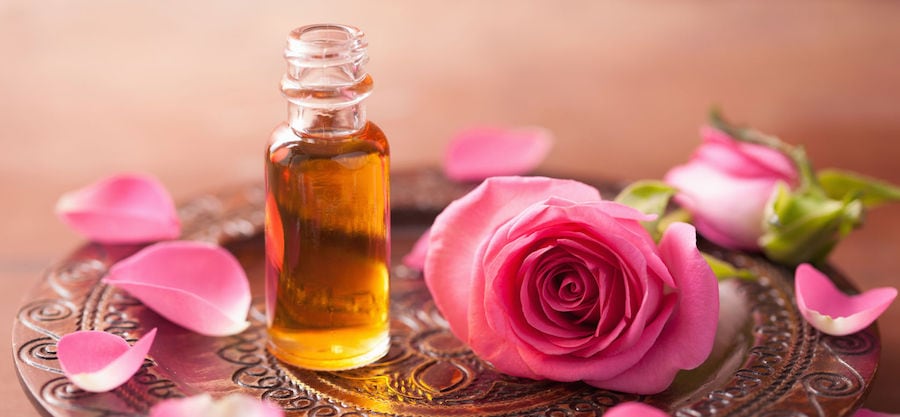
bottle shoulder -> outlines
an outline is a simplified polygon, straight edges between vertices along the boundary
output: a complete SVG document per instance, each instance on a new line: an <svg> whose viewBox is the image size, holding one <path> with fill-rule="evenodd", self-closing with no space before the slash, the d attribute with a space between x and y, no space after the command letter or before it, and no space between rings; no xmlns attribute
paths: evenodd
<svg viewBox="0 0 900 417"><path fill-rule="evenodd" d="M362 135L363 139L377 143L385 155L390 154L390 147L388 139L386 135L378 125L370 121L369 120L363 130L364 132Z"/></svg>
<svg viewBox="0 0 900 417"><path fill-rule="evenodd" d="M298 133L286 123L279 124L273 131L267 143L267 154L271 154L289 152L296 154L317 155L321 156L336 155L355 152L378 153L388 157L390 151L388 140L381 128L371 121L367 121L363 129L348 135L334 136L324 136Z"/></svg>

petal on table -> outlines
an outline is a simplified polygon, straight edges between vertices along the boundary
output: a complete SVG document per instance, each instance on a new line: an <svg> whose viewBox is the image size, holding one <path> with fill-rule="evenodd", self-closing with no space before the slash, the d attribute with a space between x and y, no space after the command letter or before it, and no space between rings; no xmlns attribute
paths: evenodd
<svg viewBox="0 0 900 417"><path fill-rule="evenodd" d="M247 316L251 302L250 286L244 270L238 261L230 252L216 245L193 241L172 241L155 244L114 265L103 281L108 284L127 291L151 309L174 323L201 334L212 336L223 336L239 333L249 326Z"/></svg>
<svg viewBox="0 0 900 417"><path fill-rule="evenodd" d="M190 397L170 399L159 402L151 408L149 417L195 417L199 416L208 417L282 417L285 412L272 404L249 396L245 394L234 394L215 400L207 393Z"/></svg>
<svg viewBox="0 0 900 417"><path fill-rule="evenodd" d="M64 335L57 343L57 355L63 371L73 384L83 390L91 392L105 392L116 388L130 379L140 369L157 333L155 327L131 346L121 337L101 331L80 331Z"/></svg>
<svg viewBox="0 0 900 417"><path fill-rule="evenodd" d="M847 295L840 291L827 276L808 264L802 264L796 269L795 280L795 289L798 306L801 313L812 326L827 334L838 336L848 335L859 331L869 326L885 311L898 294L896 288L888 287L875 288L856 295Z"/></svg>
<svg viewBox="0 0 900 417"><path fill-rule="evenodd" d="M104 243L132 243L147 242L177 238L180 234L180 224L172 198L160 182L151 176L138 174L121 174L106 178L83 188L64 194L58 201L55 212L63 222L73 229L91 240Z"/></svg>
<svg viewBox="0 0 900 417"><path fill-rule="evenodd" d="M495 176L521 175L529 173L543 161L552 147L554 139L551 133L547 129L536 127L527 127L508 129L489 127L477 127L460 132L452 139L445 155L444 168L445 175L452 180L461 181L476 181Z"/></svg>
<svg viewBox="0 0 900 417"><path fill-rule="evenodd" d="M626 402L617 405L607 410L603 415L606 417L667 417L670 415L657 408L638 402Z"/></svg>
<svg viewBox="0 0 900 417"><path fill-rule="evenodd" d="M857 410L853 417L896 417L900 416L900 414L877 412L868 409L862 408Z"/></svg>

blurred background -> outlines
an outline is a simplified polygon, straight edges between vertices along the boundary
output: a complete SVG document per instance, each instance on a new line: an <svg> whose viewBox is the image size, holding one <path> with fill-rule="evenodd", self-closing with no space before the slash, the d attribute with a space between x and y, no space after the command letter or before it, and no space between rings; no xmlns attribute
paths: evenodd
<svg viewBox="0 0 900 417"><path fill-rule="evenodd" d="M0 285L4 287L0 321L5 335L26 291L39 280L41 271L76 247L81 239L56 220L52 209L59 194L122 170L156 174L179 201L204 191L261 180L263 146L271 130L287 115L277 86L285 67L281 54L286 34L294 27L317 22L349 23L366 30L376 90L369 101L369 117L383 128L391 141L395 171L440 164L446 143L455 131L478 124L545 126L554 132L558 142L541 170L555 174L627 180L661 177L668 168L686 160L699 141L697 132L712 104L721 107L729 118L806 146L817 167L841 167L900 183L900 2L803 1L786 3L720 1L637 2L551 1L277 1L265 2L213 1L92 2L0 0L0 189L5 198L0 207ZM887 207L872 212L867 227L844 242L833 261L862 288L900 284L900 207ZM900 328L900 306L893 306L880 323L885 344L881 370L868 403L869 408L900 413ZM9 359L2 361L0 415L27 415L34 413L14 379Z"/></svg>

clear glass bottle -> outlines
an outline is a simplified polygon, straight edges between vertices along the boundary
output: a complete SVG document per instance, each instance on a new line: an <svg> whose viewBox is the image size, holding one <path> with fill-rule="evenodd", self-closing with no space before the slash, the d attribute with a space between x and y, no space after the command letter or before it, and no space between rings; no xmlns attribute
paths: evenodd
<svg viewBox="0 0 900 417"><path fill-rule="evenodd" d="M389 349L389 278L390 244L389 191L389 146L383 131L366 119L364 101L372 89L372 80L365 70L367 43L360 29L342 25L311 25L296 29L289 34L285 55L288 65L281 86L288 103L288 121L274 130L266 150L266 286L269 351L281 360L306 369L337 370L362 366L381 358Z"/></svg>

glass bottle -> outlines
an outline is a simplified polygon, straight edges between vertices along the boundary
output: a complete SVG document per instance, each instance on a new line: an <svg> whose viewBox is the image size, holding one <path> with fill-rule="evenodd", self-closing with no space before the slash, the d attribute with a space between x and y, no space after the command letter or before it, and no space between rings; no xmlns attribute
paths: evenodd
<svg viewBox="0 0 900 417"><path fill-rule="evenodd" d="M364 101L372 89L372 80L365 70L367 44L363 32L351 26L323 24L300 27L290 33L284 55L289 65L280 86L288 102L288 121L275 129L268 144L266 155L266 291L269 351L280 360L306 369L327 370L351 369L371 363L387 353L389 346L389 281L390 235L389 198L389 147L384 133L366 118Z"/></svg>

